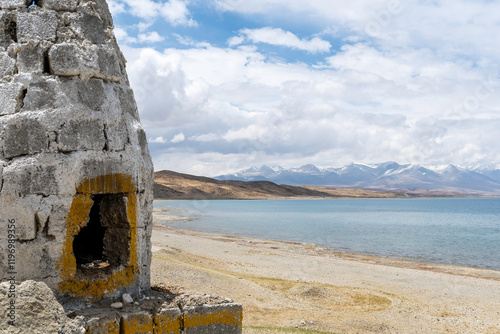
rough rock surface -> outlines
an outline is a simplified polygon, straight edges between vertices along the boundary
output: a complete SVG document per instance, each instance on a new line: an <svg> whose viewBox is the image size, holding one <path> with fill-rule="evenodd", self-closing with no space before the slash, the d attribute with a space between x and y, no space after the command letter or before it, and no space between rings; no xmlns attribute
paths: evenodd
<svg viewBox="0 0 500 334"><path fill-rule="evenodd" d="M92 299L137 292L150 287L149 269L151 257L150 244L152 212L152 190L153 168L144 131L140 123L133 93L129 86L124 60L114 36L112 19L105 0L0 0L0 280L5 280L15 271L17 281L32 279L43 281L60 297ZM98 245L91 250L85 245ZM86 226L90 232L83 236ZM81 241L77 246L78 235Z"/></svg>
<svg viewBox="0 0 500 334"><path fill-rule="evenodd" d="M19 334L56 334L60 333L73 334L84 334L85 330L83 317L78 317L74 319L68 319L63 308L56 299L52 291L42 282L26 281L16 286L16 297L13 309L16 311L11 312L12 318L9 314L10 303L12 299L8 298L10 286L10 283L6 282L0 284L0 333Z"/></svg>

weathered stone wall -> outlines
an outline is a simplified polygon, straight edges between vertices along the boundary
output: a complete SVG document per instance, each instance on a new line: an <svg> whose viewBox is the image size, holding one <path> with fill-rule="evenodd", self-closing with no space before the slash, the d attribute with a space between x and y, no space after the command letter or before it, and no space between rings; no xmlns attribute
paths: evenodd
<svg viewBox="0 0 500 334"><path fill-rule="evenodd" d="M18 281L32 279L44 281L60 297L65 296L95 299L125 291L135 293L142 289L149 289L150 241L152 214L152 190L153 168L144 131L140 123L137 107L125 72L125 62L114 37L112 19L105 0L0 0L0 272L4 281L13 271ZM93 219L99 221L98 226L84 238L83 246L95 244L92 235L98 230L103 233L95 243L101 245L101 259L105 268L83 268L85 256L89 255L89 263L96 259L95 250L74 250L74 240ZM15 254L10 252L9 244L15 244Z"/></svg>

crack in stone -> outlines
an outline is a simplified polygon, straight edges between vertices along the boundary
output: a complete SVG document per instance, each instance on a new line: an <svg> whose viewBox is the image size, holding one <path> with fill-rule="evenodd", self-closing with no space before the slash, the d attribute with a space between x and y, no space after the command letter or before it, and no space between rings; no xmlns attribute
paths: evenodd
<svg viewBox="0 0 500 334"><path fill-rule="evenodd" d="M24 100L27 94L28 90L29 89L25 88L21 91L21 94L17 97L17 101L16 112L19 112L24 106Z"/></svg>
<svg viewBox="0 0 500 334"><path fill-rule="evenodd" d="M104 147L103 149L104 151L108 151L109 149L109 141L107 131L107 125L105 124L103 124L103 133L105 141Z"/></svg>
<svg viewBox="0 0 500 334"><path fill-rule="evenodd" d="M48 50L44 52L43 57L43 73L49 74L50 76L51 72L51 69L49 57L49 53Z"/></svg>

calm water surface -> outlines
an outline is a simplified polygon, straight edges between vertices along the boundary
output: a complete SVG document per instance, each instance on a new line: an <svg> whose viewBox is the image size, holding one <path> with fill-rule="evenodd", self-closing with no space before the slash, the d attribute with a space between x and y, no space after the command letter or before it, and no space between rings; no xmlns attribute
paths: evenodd
<svg viewBox="0 0 500 334"><path fill-rule="evenodd" d="M185 220L165 220L164 224L177 228L239 236L287 241L313 243L336 251L340 251L423 261L500 270L500 198L451 198L447 199L367 199L345 200L256 200L246 201L236 200L214 201L155 201L155 207L171 209L171 215L186 217Z"/></svg>

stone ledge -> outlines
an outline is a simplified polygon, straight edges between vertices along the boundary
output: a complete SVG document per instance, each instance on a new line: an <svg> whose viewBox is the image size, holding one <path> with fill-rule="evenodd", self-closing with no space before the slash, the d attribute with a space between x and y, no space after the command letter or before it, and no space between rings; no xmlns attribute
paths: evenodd
<svg viewBox="0 0 500 334"><path fill-rule="evenodd" d="M102 300L88 308L76 311L66 312L47 285L43 282L27 281L20 283L0 282L0 328L9 330L9 333L20 334L24 333L39 334L50 332L62 332L76 334L133 334L137 333L150 334L242 334L242 306L224 298L203 295L174 295L168 292L148 291L137 301L119 310L110 308L111 303L116 301L111 299ZM14 324L10 324L8 309L11 299L8 295L10 290L16 291L16 314ZM36 307L37 312L32 312L31 307Z"/></svg>
<svg viewBox="0 0 500 334"><path fill-rule="evenodd" d="M153 290L148 292L139 300L118 310L108 307L114 300L103 300L91 308L77 311L72 315L77 315L85 320L86 333L93 334L106 334L110 333L131 334L135 333L168 334L218 334L222 333L233 334L241 334L243 309L241 305L224 298L206 295L174 295L167 291L159 290Z"/></svg>
<svg viewBox="0 0 500 334"><path fill-rule="evenodd" d="M139 308L135 308L132 310L116 311L106 314L92 317L86 321L86 333L91 334L112 334L116 333L125 334L132 334L136 333L153 334L219 334L223 333L232 334L240 334L242 326L242 307L240 304L230 303L229 304L211 305L200 305L193 307L188 307L182 311L177 307L162 309L158 313L152 314Z"/></svg>

